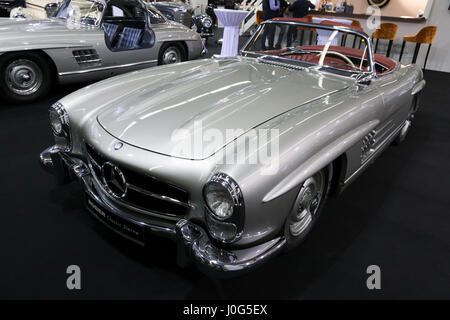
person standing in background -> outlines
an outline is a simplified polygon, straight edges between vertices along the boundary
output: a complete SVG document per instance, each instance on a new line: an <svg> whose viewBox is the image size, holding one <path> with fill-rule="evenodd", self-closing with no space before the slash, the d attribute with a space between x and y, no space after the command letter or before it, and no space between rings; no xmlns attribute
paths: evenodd
<svg viewBox="0 0 450 320"><path fill-rule="evenodd" d="M289 11L293 13L293 18L302 18L308 15L310 9L315 9L315 5L308 0L296 0L293 4L289 6ZM292 38L294 34L297 30L296 27L289 27L289 29L287 35L287 47L290 47L292 42Z"/></svg>
<svg viewBox="0 0 450 320"><path fill-rule="evenodd" d="M263 0L263 19L264 21L272 19L279 15L278 11L280 7L280 0ZM271 24L265 24L262 39L262 50L268 50L266 49L272 50L274 49L275 25ZM269 46L270 47L266 48L266 42L267 36L269 39Z"/></svg>
<svg viewBox="0 0 450 320"><path fill-rule="evenodd" d="M280 28L280 30L277 42L275 46L275 49L281 49L281 44L285 33L286 27L286 25L283 25L279 24L276 26ZM284 13L286 12L288 7L289 7L289 3L285 0L280 0L280 6L279 13L278 17L284 17Z"/></svg>
<svg viewBox="0 0 450 320"><path fill-rule="evenodd" d="M20 7L25 8L26 6L26 1L24 0L15 0L13 6L15 8Z"/></svg>

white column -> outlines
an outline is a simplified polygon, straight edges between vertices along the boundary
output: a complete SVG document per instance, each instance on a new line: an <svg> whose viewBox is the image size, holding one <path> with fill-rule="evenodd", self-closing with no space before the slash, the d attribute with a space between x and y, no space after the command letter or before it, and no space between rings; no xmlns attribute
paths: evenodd
<svg viewBox="0 0 450 320"><path fill-rule="evenodd" d="M225 57L231 57L236 56L238 51L239 35L239 26L247 15L248 13L247 11L224 9L214 9L215 14L220 22L224 27L222 48L220 56Z"/></svg>

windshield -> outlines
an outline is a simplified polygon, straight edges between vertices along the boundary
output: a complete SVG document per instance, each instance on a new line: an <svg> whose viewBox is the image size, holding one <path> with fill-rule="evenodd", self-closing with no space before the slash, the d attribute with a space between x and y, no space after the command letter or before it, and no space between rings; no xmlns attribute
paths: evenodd
<svg viewBox="0 0 450 320"><path fill-rule="evenodd" d="M100 23L104 6L102 2L93 1L87 0L66 0L61 6L56 14L56 18L66 19L71 22L75 23L79 23L89 25L98 26Z"/></svg>
<svg viewBox="0 0 450 320"><path fill-rule="evenodd" d="M348 31L338 31L339 27L329 26L328 21L322 22L328 26L318 24L312 28L310 24L290 21L273 21L275 22L262 24L243 51L244 55L257 57L261 59L286 63L308 68L314 67L327 69L331 71L346 75L352 76L359 73L372 71L368 58L368 45L366 39L359 33L349 29Z"/></svg>
<svg viewBox="0 0 450 320"><path fill-rule="evenodd" d="M150 5L146 4L146 6L148 10L151 24L158 24L165 23L166 21L166 20L162 14L157 9Z"/></svg>

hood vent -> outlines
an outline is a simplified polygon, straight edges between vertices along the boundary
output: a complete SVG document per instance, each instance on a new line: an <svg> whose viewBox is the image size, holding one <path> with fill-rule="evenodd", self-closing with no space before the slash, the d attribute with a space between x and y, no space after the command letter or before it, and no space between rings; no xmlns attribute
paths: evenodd
<svg viewBox="0 0 450 320"><path fill-rule="evenodd" d="M90 49L86 50L77 50L73 51L73 55L75 59L79 66L84 68L91 67L95 67L99 66L103 63L102 62L97 53L96 50Z"/></svg>

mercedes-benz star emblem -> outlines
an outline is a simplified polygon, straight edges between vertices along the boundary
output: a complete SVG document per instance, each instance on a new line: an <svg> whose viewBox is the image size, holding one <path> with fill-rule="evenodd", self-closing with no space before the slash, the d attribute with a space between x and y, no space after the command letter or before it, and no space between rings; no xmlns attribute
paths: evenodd
<svg viewBox="0 0 450 320"><path fill-rule="evenodd" d="M107 162L103 164L101 169L102 181L106 190L109 194L115 198L120 199L125 197L127 193L127 183L124 176L122 172L117 166L110 162Z"/></svg>
<svg viewBox="0 0 450 320"><path fill-rule="evenodd" d="M123 147L123 143L121 142L117 142L114 146L114 150L118 150L122 148Z"/></svg>

